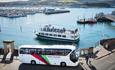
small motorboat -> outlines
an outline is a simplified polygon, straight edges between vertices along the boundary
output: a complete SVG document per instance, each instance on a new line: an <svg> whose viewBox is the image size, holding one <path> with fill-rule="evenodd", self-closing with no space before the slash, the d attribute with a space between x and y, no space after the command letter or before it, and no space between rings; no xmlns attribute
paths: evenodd
<svg viewBox="0 0 115 70"><path fill-rule="evenodd" d="M82 24L92 24L97 23L96 19L90 18L86 19L81 19L77 21L77 23Z"/></svg>

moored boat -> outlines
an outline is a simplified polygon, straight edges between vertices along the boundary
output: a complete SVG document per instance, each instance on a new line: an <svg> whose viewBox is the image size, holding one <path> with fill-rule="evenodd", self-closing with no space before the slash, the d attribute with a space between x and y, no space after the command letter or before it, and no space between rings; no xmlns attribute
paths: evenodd
<svg viewBox="0 0 115 70"><path fill-rule="evenodd" d="M45 25L45 26L35 33L37 35L38 39L43 39L47 40L60 41L67 42L74 43L79 41L79 36L78 29L72 30L68 30L64 28L58 29L60 28L55 28L54 26L50 25Z"/></svg>
<svg viewBox="0 0 115 70"><path fill-rule="evenodd" d="M48 15L53 14L63 13L67 13L71 11L70 10L60 9L56 10L58 9L45 9L44 12L44 14Z"/></svg>
<svg viewBox="0 0 115 70"><path fill-rule="evenodd" d="M97 23L96 19L90 18L86 19L81 19L77 21L77 23L82 24L92 24Z"/></svg>

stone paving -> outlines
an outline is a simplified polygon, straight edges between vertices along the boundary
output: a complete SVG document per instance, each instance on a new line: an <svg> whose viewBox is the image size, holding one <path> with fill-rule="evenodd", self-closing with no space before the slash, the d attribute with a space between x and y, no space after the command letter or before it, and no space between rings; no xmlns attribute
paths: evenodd
<svg viewBox="0 0 115 70"><path fill-rule="evenodd" d="M98 47L94 48L94 50L99 52L96 54L96 58L89 58L90 63L89 64L88 66L86 63L85 57L84 59L83 57L81 58L80 59L81 66L85 69L84 70L104 70L104 65L105 67L109 66L109 68L112 63L115 65L114 62L115 64L114 58L115 60L115 57L113 56L115 53L115 48L112 52L107 50L102 46L100 44L99 46L97 46L101 48L96 48ZM101 64L102 62L102 66ZM108 62L105 62L106 61ZM97 69L97 68L98 68L99 69Z"/></svg>
<svg viewBox="0 0 115 70"><path fill-rule="evenodd" d="M71 66L63 67L59 66L47 65L43 65L35 64L37 65L25 64L21 63L18 59L15 58L11 63L8 59L8 57L6 61L2 63L1 61L0 64L0 70L83 70L82 66L81 65L70 67ZM0 62L2 59L3 58L0 58ZM2 55L1 57L3 57Z"/></svg>

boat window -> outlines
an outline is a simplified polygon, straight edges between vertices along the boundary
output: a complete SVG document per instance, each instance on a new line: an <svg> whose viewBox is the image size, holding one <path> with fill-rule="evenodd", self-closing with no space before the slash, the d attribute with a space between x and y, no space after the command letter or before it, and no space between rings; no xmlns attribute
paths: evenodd
<svg viewBox="0 0 115 70"><path fill-rule="evenodd" d="M57 36L55 33L54 36Z"/></svg>
<svg viewBox="0 0 115 70"><path fill-rule="evenodd" d="M45 35L48 35L48 33L45 33Z"/></svg>
<svg viewBox="0 0 115 70"><path fill-rule="evenodd" d="M76 32L72 31L70 32L73 34Z"/></svg>
<svg viewBox="0 0 115 70"><path fill-rule="evenodd" d="M77 37L76 35L75 38Z"/></svg>
<svg viewBox="0 0 115 70"><path fill-rule="evenodd" d="M58 35L58 37L61 37L61 35Z"/></svg>
<svg viewBox="0 0 115 70"><path fill-rule="evenodd" d="M62 37L66 37L66 35L62 35Z"/></svg>
<svg viewBox="0 0 115 70"><path fill-rule="evenodd" d="M52 36L52 34L48 34L51 36Z"/></svg>
<svg viewBox="0 0 115 70"><path fill-rule="evenodd" d="M75 38L75 36L70 36L73 38Z"/></svg>
<svg viewBox="0 0 115 70"><path fill-rule="evenodd" d="M41 35L44 35L44 33L41 33Z"/></svg>

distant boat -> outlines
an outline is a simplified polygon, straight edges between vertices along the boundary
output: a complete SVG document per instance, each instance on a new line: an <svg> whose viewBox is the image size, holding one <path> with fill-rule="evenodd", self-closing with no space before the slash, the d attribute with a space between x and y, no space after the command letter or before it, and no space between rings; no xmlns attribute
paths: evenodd
<svg viewBox="0 0 115 70"><path fill-rule="evenodd" d="M71 11L69 10L61 9L55 10L57 9L45 9L43 13L49 15L49 14L53 14L64 13L69 13Z"/></svg>
<svg viewBox="0 0 115 70"><path fill-rule="evenodd" d="M90 18L86 19L81 19L77 21L77 23L82 24L92 24L97 23L96 19Z"/></svg>
<svg viewBox="0 0 115 70"><path fill-rule="evenodd" d="M28 16L24 14L8 14L3 17L13 18L24 17Z"/></svg>
<svg viewBox="0 0 115 70"><path fill-rule="evenodd" d="M37 35L38 39L43 39L47 40L60 41L65 42L74 43L79 41L79 34L78 29L72 30L68 30L64 28L60 29L54 27L54 26L48 25L46 25L37 32L34 33Z"/></svg>

